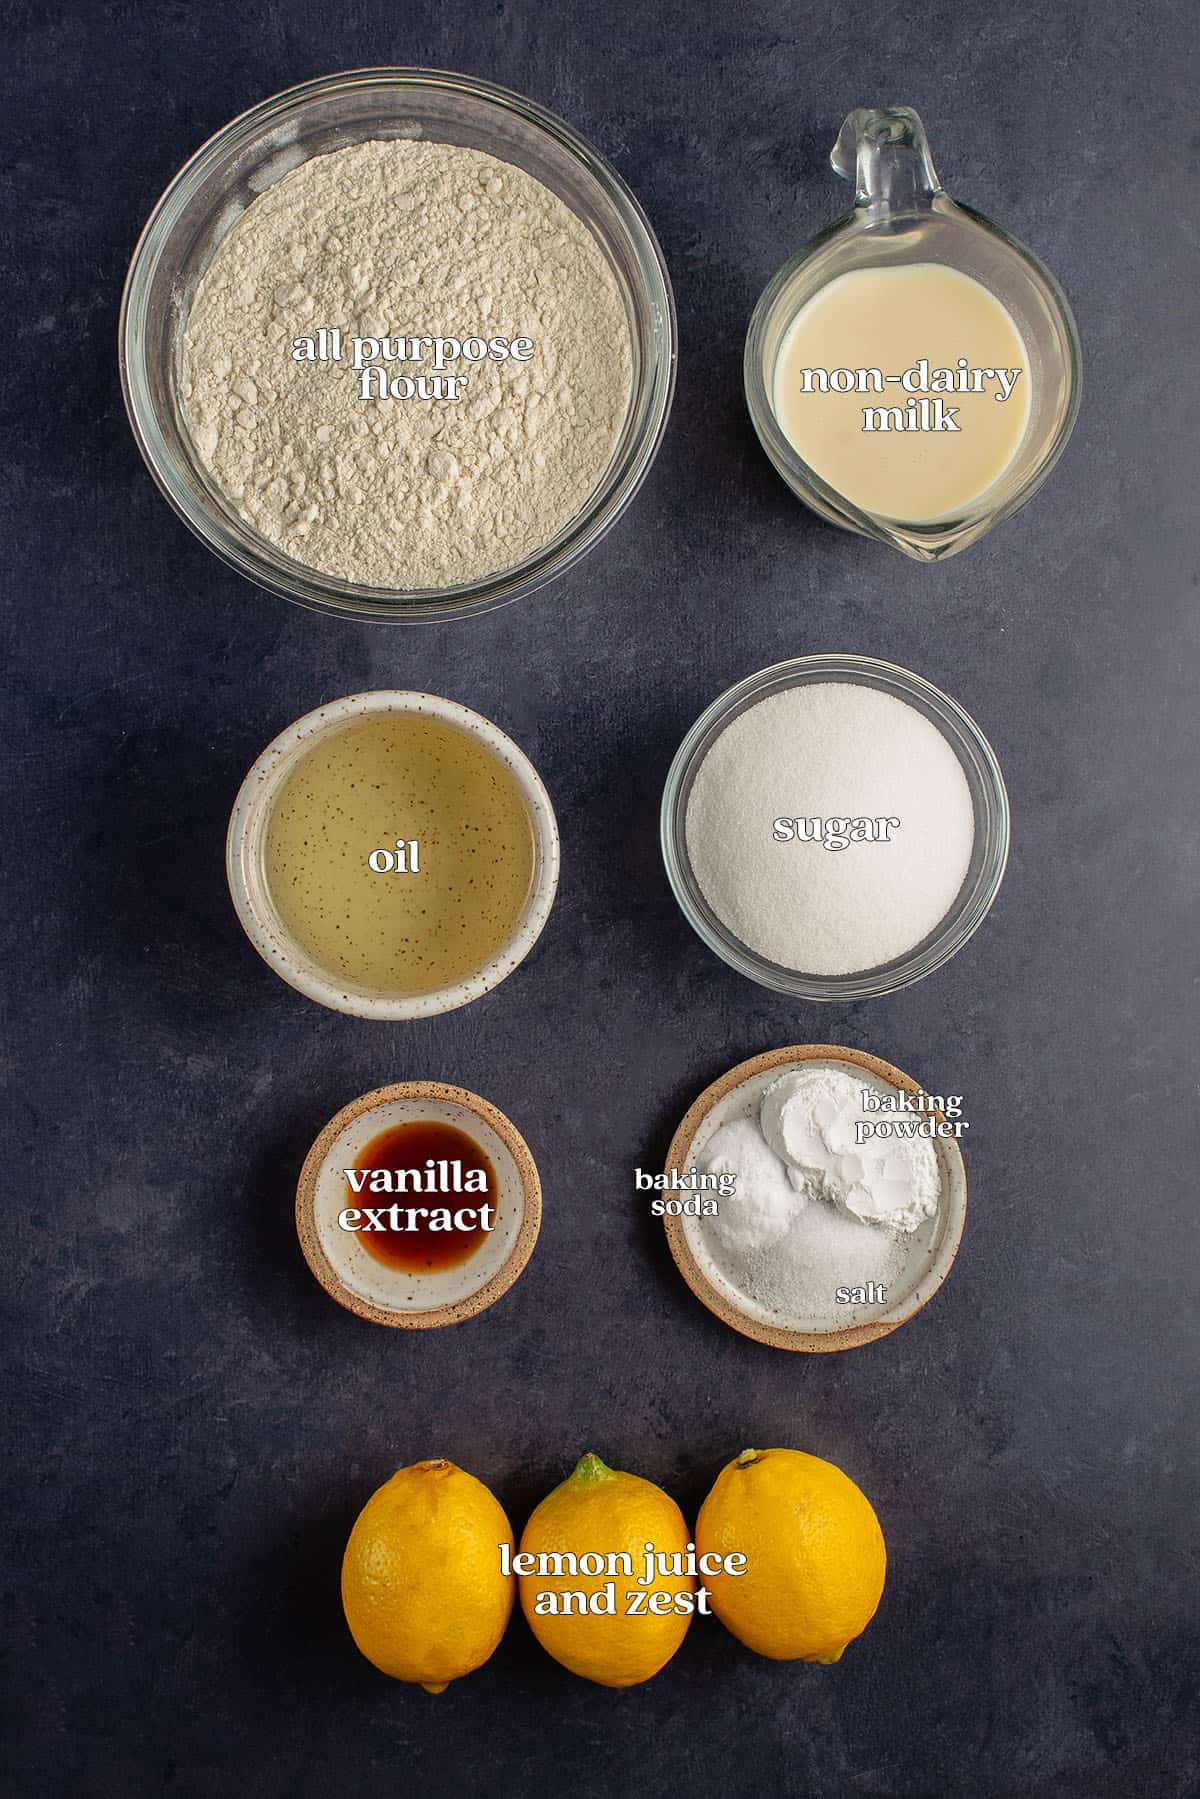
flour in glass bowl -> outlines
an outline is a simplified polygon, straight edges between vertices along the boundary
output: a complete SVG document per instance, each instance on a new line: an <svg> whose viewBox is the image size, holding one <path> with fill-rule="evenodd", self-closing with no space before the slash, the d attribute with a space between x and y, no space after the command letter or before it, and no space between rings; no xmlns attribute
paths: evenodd
<svg viewBox="0 0 1200 1799"><path fill-rule="evenodd" d="M258 197L223 237L191 304L183 345L181 395L184 417L201 461L243 519L277 547L310 568L360 585L404 589L449 587L510 569L546 545L584 509L608 467L626 417L632 382L632 344L622 296L605 257L581 220L549 189L519 168L472 148L397 139L366 142L307 160ZM362 398L351 364L293 360L293 343L321 328L341 330L345 340L407 336L531 339L532 356L453 365L468 380L459 399ZM399 362L384 372L430 373L427 361Z"/></svg>

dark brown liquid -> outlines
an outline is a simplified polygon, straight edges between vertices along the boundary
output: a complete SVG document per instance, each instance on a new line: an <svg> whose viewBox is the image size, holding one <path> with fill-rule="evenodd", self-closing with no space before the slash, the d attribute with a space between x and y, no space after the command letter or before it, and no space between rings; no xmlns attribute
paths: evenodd
<svg viewBox="0 0 1200 1799"><path fill-rule="evenodd" d="M492 1206L491 1223L495 1223L496 1188L493 1167L478 1144L463 1131L439 1121L415 1121L386 1129L367 1144L355 1164L355 1171L420 1171L422 1192L410 1181L406 1191L371 1192L369 1181L357 1196L347 1183L348 1207L381 1209L399 1206L404 1229L360 1230L359 1239L375 1258L391 1268L420 1273L449 1268L461 1264L479 1248L488 1233L478 1221L470 1229L432 1229L428 1215L414 1220L410 1229L404 1214L412 1207L453 1214L470 1207L477 1221L483 1206ZM477 1169L485 1175L486 1191L466 1191L468 1174ZM435 1177L447 1174L446 1192L439 1177L432 1185L426 1177L429 1162L433 1163ZM454 1162L461 1165L461 1191L453 1191Z"/></svg>

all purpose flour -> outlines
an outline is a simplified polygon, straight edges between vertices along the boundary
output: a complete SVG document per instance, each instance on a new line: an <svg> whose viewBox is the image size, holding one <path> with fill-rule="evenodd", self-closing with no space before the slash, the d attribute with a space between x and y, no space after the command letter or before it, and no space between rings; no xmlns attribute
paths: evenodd
<svg viewBox="0 0 1200 1799"><path fill-rule="evenodd" d="M547 543L582 510L604 473L626 416L633 359L625 310L613 273L584 225L557 196L522 170L476 150L425 141L367 142L310 159L257 198L221 241L190 308L183 345L182 396L185 419L201 459L242 516L271 542L311 568L371 587L446 587L510 568ZM363 397L351 361L297 360L296 343L336 328L348 340L427 336L459 340L530 339L528 357L453 362L457 399ZM384 376L430 374L435 352L425 348L423 361L384 360Z"/></svg>

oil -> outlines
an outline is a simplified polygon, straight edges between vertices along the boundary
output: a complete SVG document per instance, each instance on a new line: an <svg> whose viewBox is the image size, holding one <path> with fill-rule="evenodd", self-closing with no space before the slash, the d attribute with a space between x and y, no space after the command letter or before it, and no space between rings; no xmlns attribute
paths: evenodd
<svg viewBox="0 0 1200 1799"><path fill-rule="evenodd" d="M347 1205L359 1209L368 1204L378 1209L398 1206L403 1214L425 1211L410 1227L360 1230L359 1240L384 1266L405 1272L428 1273L461 1265L481 1247L487 1233L480 1222L472 1228L431 1229L428 1212L453 1215L470 1208L478 1218L484 1206L496 1207L496 1182L491 1162L475 1140L456 1127L440 1121L415 1121L391 1127L370 1140L355 1162L355 1172L411 1177L390 1191L373 1191L368 1187L356 1195L347 1180Z"/></svg>
<svg viewBox="0 0 1200 1799"><path fill-rule="evenodd" d="M513 772L478 736L440 718L421 713L371 714L317 740L283 784L268 822L264 855L266 886L283 926L322 970L356 985L387 994L416 995L451 986L484 968L511 937L525 911L535 866L534 832L527 807Z"/></svg>

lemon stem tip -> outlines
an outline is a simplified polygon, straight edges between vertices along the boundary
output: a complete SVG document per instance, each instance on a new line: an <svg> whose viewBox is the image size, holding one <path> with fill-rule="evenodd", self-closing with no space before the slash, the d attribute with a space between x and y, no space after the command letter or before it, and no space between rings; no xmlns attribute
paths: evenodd
<svg viewBox="0 0 1200 1799"><path fill-rule="evenodd" d="M612 1470L594 1453L589 1452L581 1457L572 1472L571 1478L587 1481L606 1479L611 1476Z"/></svg>

